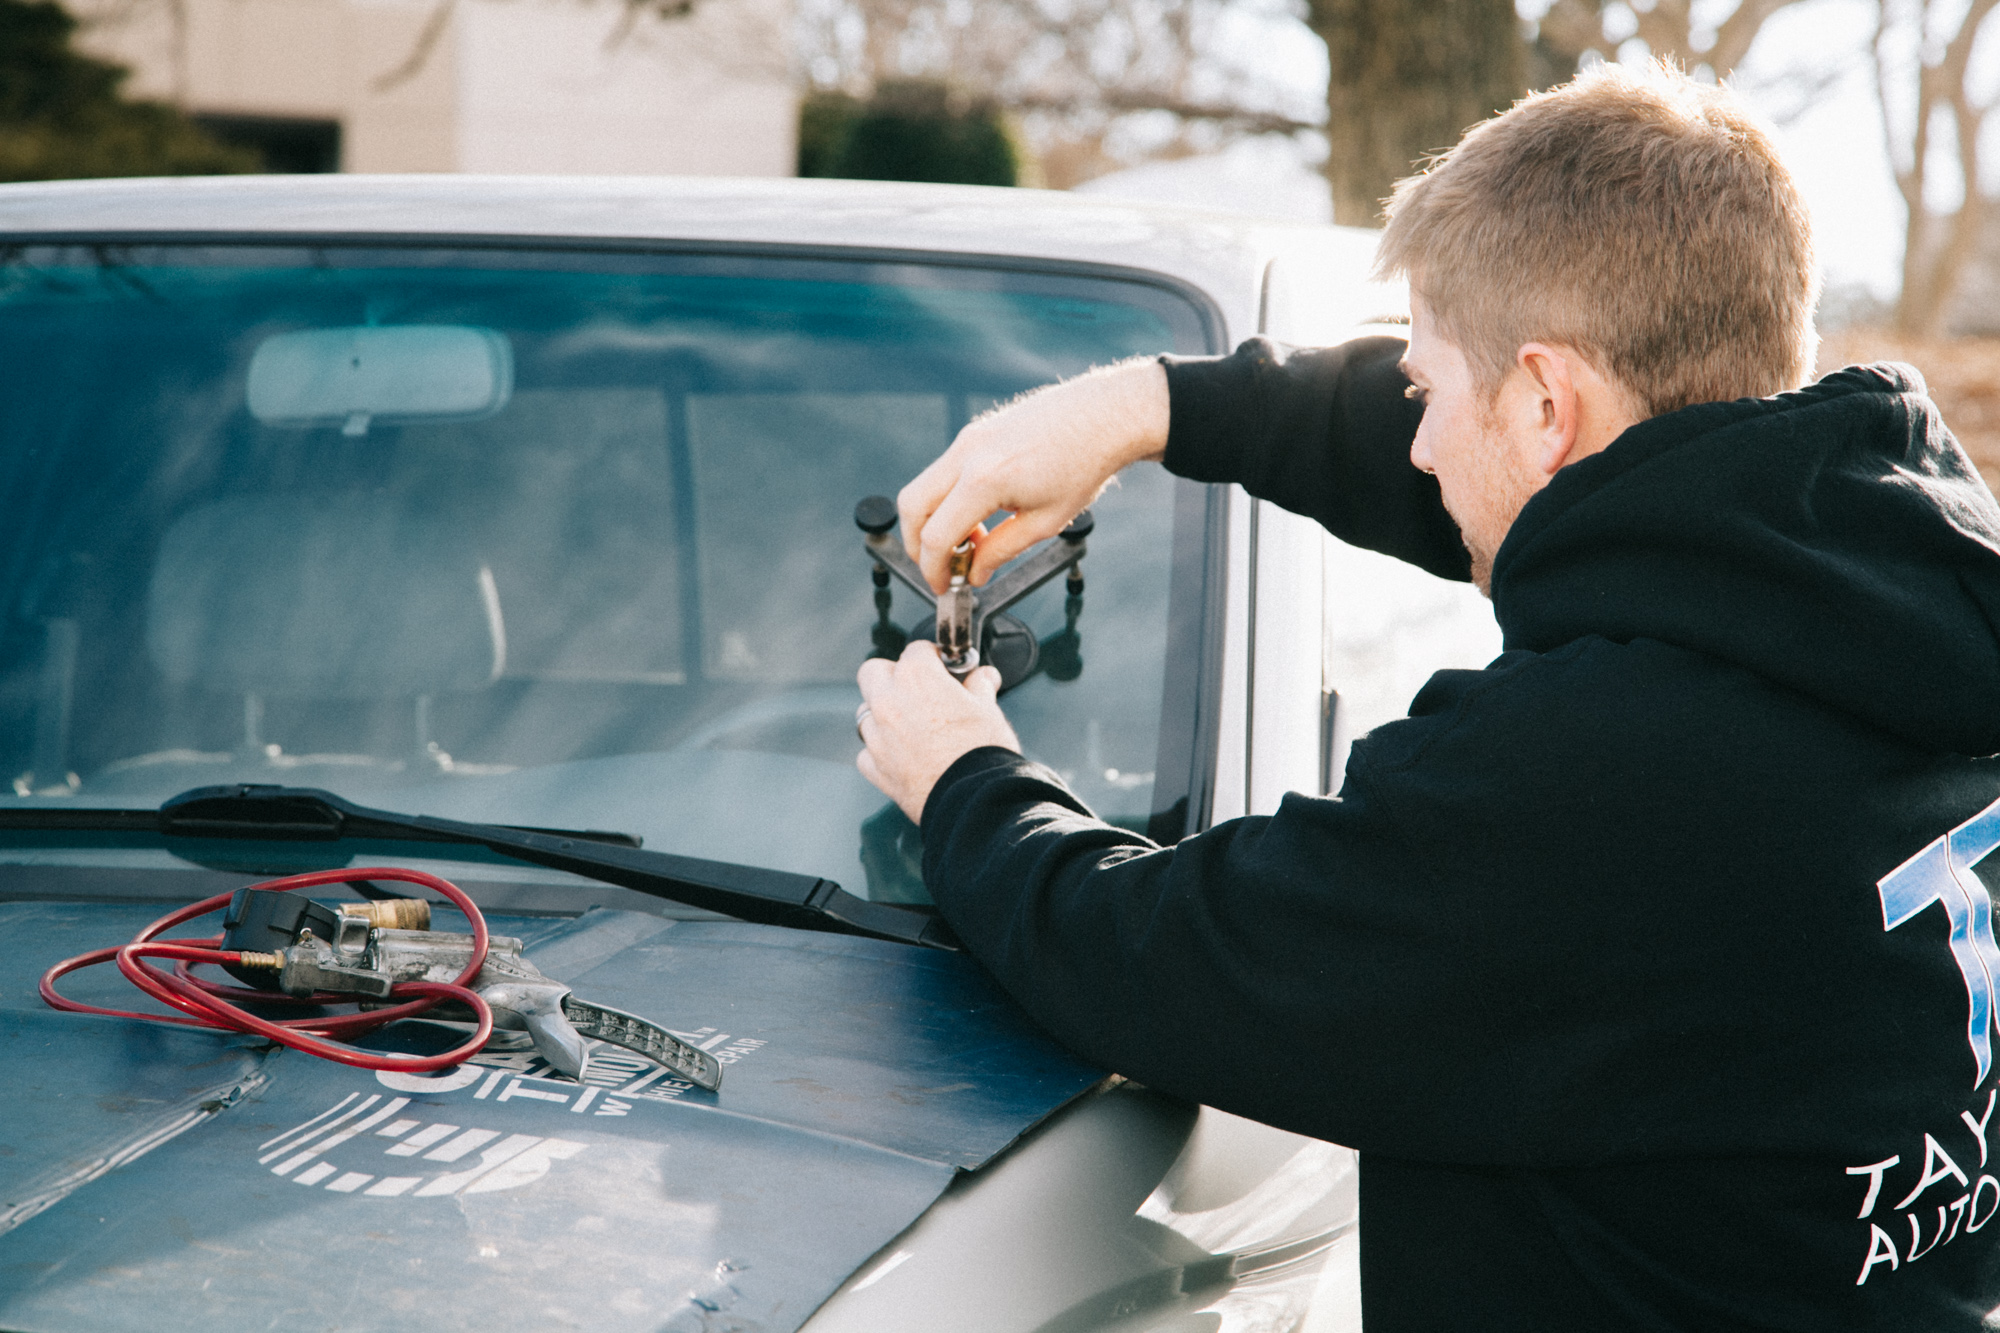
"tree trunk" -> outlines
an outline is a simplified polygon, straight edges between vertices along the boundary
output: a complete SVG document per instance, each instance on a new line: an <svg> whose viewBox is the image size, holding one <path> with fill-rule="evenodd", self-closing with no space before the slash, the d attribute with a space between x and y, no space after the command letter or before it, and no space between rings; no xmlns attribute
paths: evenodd
<svg viewBox="0 0 2000 1333"><path fill-rule="evenodd" d="M1892 324L1900 334L1925 337L1943 336L1953 298L1969 264L1975 259L1991 203L1975 194L1964 202L1956 213L1943 218L1913 213L1908 226L1901 288L1893 311ZM1944 231L1941 237L1934 233L1938 226Z"/></svg>
<svg viewBox="0 0 2000 1333"><path fill-rule="evenodd" d="M1328 46L1330 73L1327 97L1330 152L1324 171L1332 188L1335 222L1349 225L1378 226L1383 202L1395 181L1410 173L1421 157L1452 147L1468 127L1505 107L1523 92L1524 41L1512 0L1308 0L1308 23Z"/></svg>

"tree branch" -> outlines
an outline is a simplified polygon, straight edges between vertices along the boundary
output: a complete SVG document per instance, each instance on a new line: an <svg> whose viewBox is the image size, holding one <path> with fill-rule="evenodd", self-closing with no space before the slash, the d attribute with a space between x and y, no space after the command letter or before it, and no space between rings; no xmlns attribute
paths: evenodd
<svg viewBox="0 0 2000 1333"><path fill-rule="evenodd" d="M1890 75L1887 45L1891 24L1888 0L1878 0L1878 21L1871 41L1872 63L1877 92L1877 102L1886 154L1899 190L1913 219L1921 207L1923 163L1920 154L1906 165L1898 152L1899 145L1890 104ZM1924 106L1920 75L1918 127L1913 130L1913 137L1921 137Z"/></svg>
<svg viewBox="0 0 2000 1333"><path fill-rule="evenodd" d="M1701 58L1720 77L1725 77L1745 58L1764 24L1775 14L1799 0L1742 0L1736 10L1718 26L1716 41Z"/></svg>
<svg viewBox="0 0 2000 1333"><path fill-rule="evenodd" d="M1637 36L1644 40L1653 56L1674 58L1684 66L1691 66L1697 60L1691 48L1691 20L1689 0L1657 0L1652 9L1638 14Z"/></svg>
<svg viewBox="0 0 2000 1333"><path fill-rule="evenodd" d="M1216 124L1252 134L1291 134L1322 129L1322 125L1271 112L1184 100L1176 96L1108 88L1091 95L1074 96L1026 94L1005 99L1010 109L1072 115L1103 111L1120 114L1156 111L1169 113L1181 119Z"/></svg>
<svg viewBox="0 0 2000 1333"><path fill-rule="evenodd" d="M379 94L391 91L414 78L423 70L454 14L457 0L438 0L419 32L414 43L402 62L371 82L371 90Z"/></svg>
<svg viewBox="0 0 2000 1333"><path fill-rule="evenodd" d="M1898 303L1897 322L1902 331L1934 337L1944 321L1950 296L1968 260L1977 250L1989 205L1978 189L1978 140L1985 113L1972 105L1961 81L1951 89L1946 99L1951 107L1958 144L1958 160L1965 187L1957 211L1953 214L1942 245L1931 254L1918 250L1919 272L1912 274L1906 262L1906 288Z"/></svg>

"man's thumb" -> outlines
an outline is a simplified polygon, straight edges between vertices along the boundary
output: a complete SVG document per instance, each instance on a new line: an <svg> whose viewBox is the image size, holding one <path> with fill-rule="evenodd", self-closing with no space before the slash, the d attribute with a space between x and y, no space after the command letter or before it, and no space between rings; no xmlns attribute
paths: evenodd
<svg viewBox="0 0 2000 1333"><path fill-rule="evenodd" d="M983 702L997 705L997 697L1002 679L997 669L991 666L979 666L966 678L965 687Z"/></svg>

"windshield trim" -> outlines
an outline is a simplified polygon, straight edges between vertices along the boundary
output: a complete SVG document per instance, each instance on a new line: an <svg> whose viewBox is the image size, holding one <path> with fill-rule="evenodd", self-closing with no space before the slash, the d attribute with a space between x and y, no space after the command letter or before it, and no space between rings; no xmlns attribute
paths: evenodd
<svg viewBox="0 0 2000 1333"><path fill-rule="evenodd" d="M1168 846L1211 826L1218 757L1226 613L1229 487L1176 479L1174 534L1168 610L1168 668L1163 681L1153 810L1145 833L1155 841ZM1172 787L1164 778L1169 773L1187 775ZM1180 660L1194 663L1193 670L1174 668Z"/></svg>
<svg viewBox="0 0 2000 1333"><path fill-rule="evenodd" d="M491 234L331 232L134 231L0 231L0 248L65 245L110 248L176 246L307 248L318 246L392 249L549 250L577 253L815 259L854 263L982 269L1119 282L1151 287L1185 300L1195 311L1209 355L1227 351L1227 321L1219 305L1203 289L1179 277L1156 270L1093 262L973 251L937 251L902 248L817 244Z"/></svg>

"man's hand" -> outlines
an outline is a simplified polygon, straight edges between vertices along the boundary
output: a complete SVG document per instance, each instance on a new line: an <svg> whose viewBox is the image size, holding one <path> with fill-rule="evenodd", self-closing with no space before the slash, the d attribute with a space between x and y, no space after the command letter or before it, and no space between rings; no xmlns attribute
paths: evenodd
<svg viewBox="0 0 2000 1333"><path fill-rule="evenodd" d="M979 667L962 684L946 671L932 642L920 639L909 643L897 662L871 658L860 667L858 680L864 701L857 713L857 729L866 746L856 760L860 772L903 810L913 823L919 823L932 787L952 763L975 748L998 745L1019 752L1019 740L997 704L1000 675L993 667Z"/></svg>
<svg viewBox="0 0 2000 1333"><path fill-rule="evenodd" d="M980 537L971 572L971 583L982 586L999 566L1059 531L1097 497L1111 477L1125 465L1163 455L1169 424L1169 396L1165 371L1155 359L1128 361L1034 392L965 426L948 450L901 490L897 501L906 549L935 591L949 585L949 554L993 512L1006 509L1012 516Z"/></svg>

